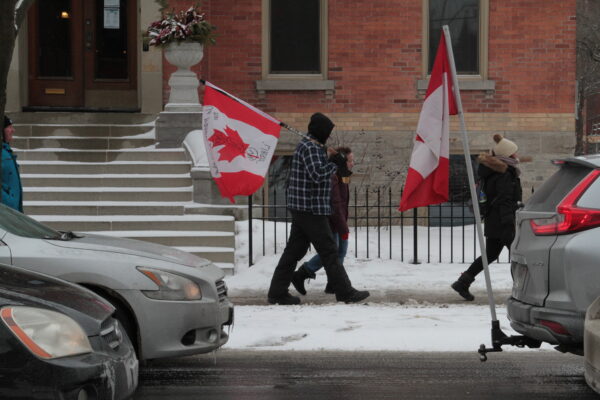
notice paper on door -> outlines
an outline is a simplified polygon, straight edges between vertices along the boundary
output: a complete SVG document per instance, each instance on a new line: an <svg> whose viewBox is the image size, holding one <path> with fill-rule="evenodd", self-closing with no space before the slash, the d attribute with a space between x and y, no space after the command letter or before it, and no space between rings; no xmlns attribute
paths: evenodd
<svg viewBox="0 0 600 400"><path fill-rule="evenodd" d="M104 8L104 29L120 29L120 8Z"/></svg>

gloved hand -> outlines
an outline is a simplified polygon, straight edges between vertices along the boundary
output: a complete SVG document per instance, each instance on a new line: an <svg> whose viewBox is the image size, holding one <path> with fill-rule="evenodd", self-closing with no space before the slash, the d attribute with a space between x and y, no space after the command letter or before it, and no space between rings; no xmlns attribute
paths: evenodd
<svg viewBox="0 0 600 400"><path fill-rule="evenodd" d="M346 165L346 160L347 162L345 155L342 153L338 152L331 156L329 160L338 166L338 169L341 168Z"/></svg>
<svg viewBox="0 0 600 400"><path fill-rule="evenodd" d="M343 240L347 241L349 237L349 232L346 233L341 235L342 240Z"/></svg>

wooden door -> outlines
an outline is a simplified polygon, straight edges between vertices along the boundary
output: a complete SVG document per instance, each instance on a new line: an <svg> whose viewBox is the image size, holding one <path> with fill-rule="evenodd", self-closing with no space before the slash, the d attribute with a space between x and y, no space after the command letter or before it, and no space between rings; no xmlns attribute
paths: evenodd
<svg viewBox="0 0 600 400"><path fill-rule="evenodd" d="M68 107L88 109L133 109L137 107L136 40L136 29L137 17L136 0L62 0L38 1L31 8L29 38L30 57L29 100L30 106L47 107Z"/></svg>

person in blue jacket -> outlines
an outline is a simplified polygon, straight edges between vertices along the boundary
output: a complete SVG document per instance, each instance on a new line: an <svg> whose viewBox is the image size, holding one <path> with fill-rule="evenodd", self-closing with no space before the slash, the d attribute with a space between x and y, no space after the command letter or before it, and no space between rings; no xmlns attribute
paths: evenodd
<svg viewBox="0 0 600 400"><path fill-rule="evenodd" d="M15 130L12 122L6 115L4 118L3 130L2 155L2 203L18 211L23 212L22 195L22 188L18 165L16 160L17 156L13 152L10 143L12 141Z"/></svg>

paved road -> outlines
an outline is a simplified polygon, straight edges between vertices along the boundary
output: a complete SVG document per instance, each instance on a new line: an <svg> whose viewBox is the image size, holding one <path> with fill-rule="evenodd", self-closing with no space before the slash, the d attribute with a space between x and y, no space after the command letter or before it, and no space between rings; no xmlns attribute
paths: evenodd
<svg viewBox="0 0 600 400"><path fill-rule="evenodd" d="M597 395L587 386L583 377L583 358L551 351L515 351L492 354L486 363L481 363L476 353L327 352L298 352L221 350L216 355L216 364L213 355L154 361L140 371L140 386L134 398L147 400L160 399L180 400L187 399L220 400L305 400L366 399L370 400L389 399L498 399L524 400L545 399L598 399Z"/></svg>

